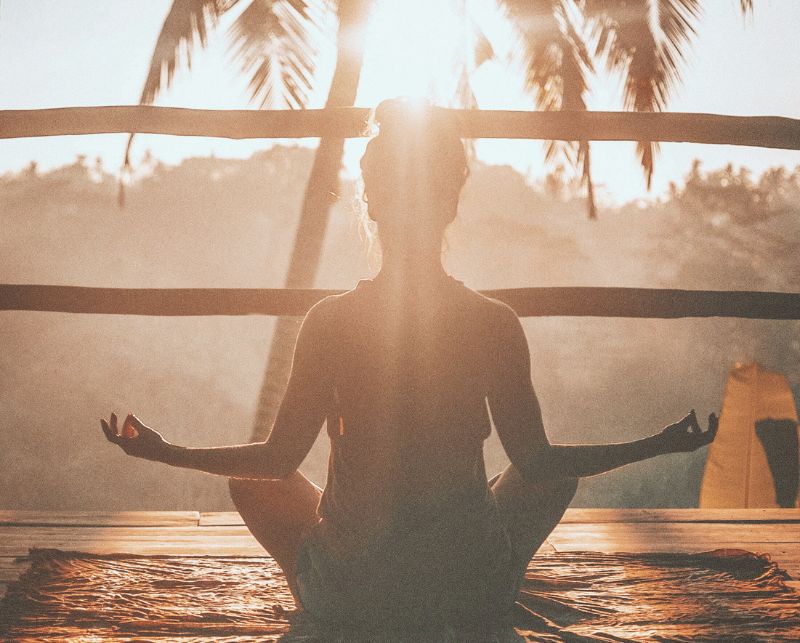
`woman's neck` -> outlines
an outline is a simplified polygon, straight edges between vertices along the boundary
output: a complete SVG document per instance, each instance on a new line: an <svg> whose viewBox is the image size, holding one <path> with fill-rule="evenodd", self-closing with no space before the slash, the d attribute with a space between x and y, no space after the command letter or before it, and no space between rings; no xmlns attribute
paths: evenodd
<svg viewBox="0 0 800 643"><path fill-rule="evenodd" d="M411 290L418 291L427 287L437 285L450 279L442 265L440 251L393 252L389 249L384 250L381 269L373 282L385 285L396 291Z"/></svg>

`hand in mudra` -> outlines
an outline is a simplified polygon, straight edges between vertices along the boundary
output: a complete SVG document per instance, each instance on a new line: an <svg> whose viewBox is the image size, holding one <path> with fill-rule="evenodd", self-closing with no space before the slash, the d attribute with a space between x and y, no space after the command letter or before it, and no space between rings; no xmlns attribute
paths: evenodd
<svg viewBox="0 0 800 643"><path fill-rule="evenodd" d="M109 423L104 419L100 420L101 426L106 437L109 441L120 446L125 453L132 456L145 459L159 461L166 449L167 443L158 432L148 427L132 414L128 414L121 428L118 427L116 414L112 412Z"/></svg>
<svg viewBox="0 0 800 643"><path fill-rule="evenodd" d="M716 414L710 413L708 420L708 429L703 431L698 422L693 408L688 415L681 420L663 429L660 435L664 441L667 452L690 452L707 445L713 441L717 433L719 420Z"/></svg>

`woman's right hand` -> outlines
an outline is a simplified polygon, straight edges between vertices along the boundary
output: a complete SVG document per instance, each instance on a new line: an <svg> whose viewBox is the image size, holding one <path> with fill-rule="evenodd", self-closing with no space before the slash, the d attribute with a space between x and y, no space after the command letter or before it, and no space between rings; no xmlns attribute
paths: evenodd
<svg viewBox="0 0 800 643"><path fill-rule="evenodd" d="M100 420L102 430L109 441L119 446L126 454L136 457L153 461L162 461L169 445L158 432L147 426L131 413L126 418L122 427L118 427L116 414L111 412L110 421Z"/></svg>
<svg viewBox="0 0 800 643"><path fill-rule="evenodd" d="M664 428L658 436L662 439L666 453L691 452L712 443L716 436L719 422L718 416L714 413L709 414L707 430L703 431L698 422L694 408L689 414L679 421Z"/></svg>

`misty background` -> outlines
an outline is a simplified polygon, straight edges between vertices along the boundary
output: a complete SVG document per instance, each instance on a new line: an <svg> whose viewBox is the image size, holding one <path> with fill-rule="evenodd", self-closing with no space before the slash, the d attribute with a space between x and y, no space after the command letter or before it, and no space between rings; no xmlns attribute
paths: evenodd
<svg viewBox="0 0 800 643"><path fill-rule="evenodd" d="M3 311L0 315L0 508L55 510L174 509L231 510L225 479L130 458L104 439L99 417L132 411L172 442L195 447L248 442L275 318L257 316L169 318ZM533 184L511 167L475 164L463 194L459 217L448 232L445 264L447 271L474 289L537 286L612 286L793 291L800 282L800 170L775 169L754 177L745 169L704 170L698 163L664 200L601 209L598 221L587 221L580 191L560 168ZM313 153L310 148L277 146L246 159L191 158L174 167L147 158L127 193L126 209L116 207L117 181L98 164L80 157L72 164L42 173L36 167L0 176L0 282L122 287L278 287L282 285ZM695 407L701 416L720 408L727 373L736 361L752 361L786 374L796 389L800 375L800 322L721 319L653 320L560 317L523 319L532 356L532 375L551 442L588 443L631 440L654 433ZM664 456L582 481L573 506L696 507L706 449L691 454ZM358 186L345 180L328 229L317 288L349 288L378 269L360 236L356 213ZM320 485L325 479L328 440L323 432L300 470ZM495 434L486 443L487 470L491 476L507 463Z"/></svg>

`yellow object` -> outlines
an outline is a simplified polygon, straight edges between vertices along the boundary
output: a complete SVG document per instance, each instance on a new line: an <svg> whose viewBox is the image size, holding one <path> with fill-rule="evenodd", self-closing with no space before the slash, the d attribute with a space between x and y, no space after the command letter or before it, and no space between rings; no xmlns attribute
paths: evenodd
<svg viewBox="0 0 800 643"><path fill-rule="evenodd" d="M763 370L756 364L737 364L730 372L725 391L718 433L709 450L701 486L699 507L706 508L778 507L775 486L764 448L755 431L756 422L767 419L797 421L798 417L789 383L783 374Z"/></svg>

